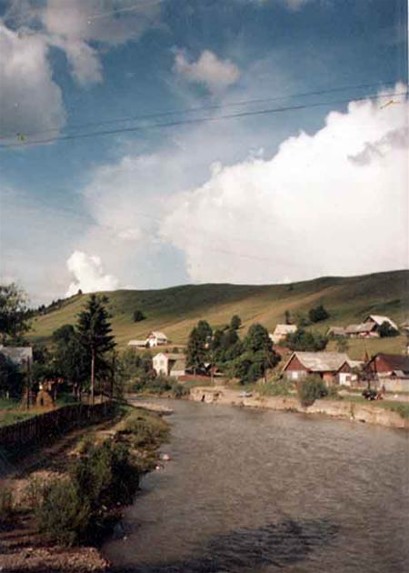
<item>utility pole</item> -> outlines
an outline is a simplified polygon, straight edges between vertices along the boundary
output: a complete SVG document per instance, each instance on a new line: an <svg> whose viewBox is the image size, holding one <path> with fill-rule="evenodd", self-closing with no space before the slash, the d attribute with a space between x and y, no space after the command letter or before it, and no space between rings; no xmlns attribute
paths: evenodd
<svg viewBox="0 0 409 573"><path fill-rule="evenodd" d="M94 403L94 399L95 387L94 389L95 383L95 348L92 348L91 353L91 382L90 384L91 396L90 396L92 406Z"/></svg>
<svg viewBox="0 0 409 573"><path fill-rule="evenodd" d="M27 411L30 407L31 389L32 385L31 374L32 374L31 367L31 362L30 358L27 358L27 369L26 367L27 375Z"/></svg>

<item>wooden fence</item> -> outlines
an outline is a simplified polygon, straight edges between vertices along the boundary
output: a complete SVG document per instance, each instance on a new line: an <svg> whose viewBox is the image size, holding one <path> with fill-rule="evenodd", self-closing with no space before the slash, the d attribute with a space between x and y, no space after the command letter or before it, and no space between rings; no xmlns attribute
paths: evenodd
<svg viewBox="0 0 409 573"><path fill-rule="evenodd" d="M82 404L68 405L46 413L38 415L26 420L0 428L0 448L5 450L10 454L14 456L19 454L22 450L26 450L31 445L43 444L54 441L57 437L72 429L100 421L113 415L115 407L114 403L108 401L103 403L92 405Z"/></svg>

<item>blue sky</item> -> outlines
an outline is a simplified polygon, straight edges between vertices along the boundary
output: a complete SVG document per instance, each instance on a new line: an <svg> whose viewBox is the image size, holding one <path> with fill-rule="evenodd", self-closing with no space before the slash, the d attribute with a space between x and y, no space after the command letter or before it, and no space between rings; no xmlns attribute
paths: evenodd
<svg viewBox="0 0 409 573"><path fill-rule="evenodd" d="M156 288L188 282L270 283L306 279L325 274L354 274L400 268L407 265L407 31L407 3L403 0L139 0L13 0L0 2L0 230L1 280L21 283L35 304L75 292L119 288ZM305 108L260 114L256 112L299 106ZM223 117L244 112L248 115L234 118ZM96 131L115 131L97 136Z"/></svg>

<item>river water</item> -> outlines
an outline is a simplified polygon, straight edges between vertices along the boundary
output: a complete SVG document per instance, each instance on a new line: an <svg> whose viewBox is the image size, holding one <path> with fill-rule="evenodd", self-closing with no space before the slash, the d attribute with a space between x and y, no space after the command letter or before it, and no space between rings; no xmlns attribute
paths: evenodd
<svg viewBox="0 0 409 573"><path fill-rule="evenodd" d="M212 405L181 401L163 402L174 409L174 414L167 418L171 424L172 440L161 449L173 458L161 470L153 472L144 478L141 492L124 516L125 538L111 541L104 546L104 553L114 564L114 570L141 573L264 573L281 571L295 573L405 573L409 571L409 465L408 434L402 431L355 423L287 413Z"/></svg>

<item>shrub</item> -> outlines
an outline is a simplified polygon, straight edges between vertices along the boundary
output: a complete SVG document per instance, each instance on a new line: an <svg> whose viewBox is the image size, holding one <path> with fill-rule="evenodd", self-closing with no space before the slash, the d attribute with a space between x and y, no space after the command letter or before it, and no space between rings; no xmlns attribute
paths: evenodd
<svg viewBox="0 0 409 573"><path fill-rule="evenodd" d="M316 376L308 376L305 380L301 381L297 384L297 393L301 404L306 407L312 405L316 400L324 397L328 395L328 390L323 381L320 377Z"/></svg>
<svg viewBox="0 0 409 573"><path fill-rule="evenodd" d="M78 489L70 479L59 480L51 481L45 488L43 495L43 501L36 511L40 532L42 532L48 540L59 544L71 546L78 543L87 530L89 526L91 518L91 508L88 500L80 495Z"/></svg>
<svg viewBox="0 0 409 573"><path fill-rule="evenodd" d="M323 305L322 304L318 306L310 309L308 314L310 322L313 323L319 322L327 319L330 315Z"/></svg>

